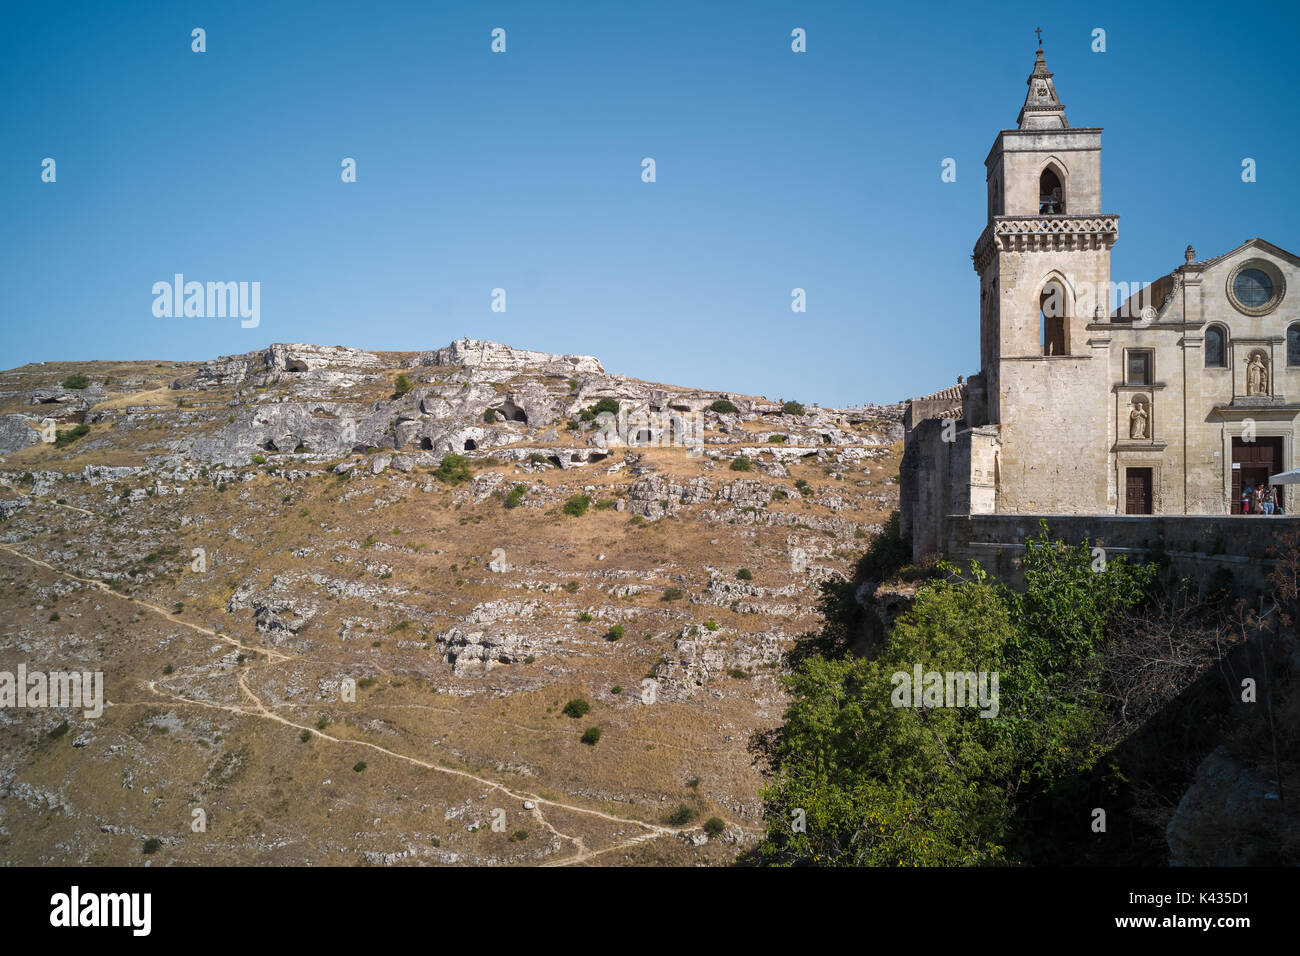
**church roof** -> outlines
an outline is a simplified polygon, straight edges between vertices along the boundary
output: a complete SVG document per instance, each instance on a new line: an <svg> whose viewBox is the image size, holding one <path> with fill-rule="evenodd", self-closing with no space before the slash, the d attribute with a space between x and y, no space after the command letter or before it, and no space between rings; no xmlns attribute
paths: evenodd
<svg viewBox="0 0 1300 956"><path fill-rule="evenodd" d="M963 384L957 384L924 396L914 398L910 400L915 402L944 400L953 401L959 401L964 399L966 395L966 386Z"/></svg>
<svg viewBox="0 0 1300 956"><path fill-rule="evenodd" d="M1027 80L1028 90L1025 101L1017 118L1019 130L1056 129L1070 128L1062 104L1054 88L1053 75L1046 67L1043 50L1039 48L1036 52L1036 59L1033 70Z"/></svg>

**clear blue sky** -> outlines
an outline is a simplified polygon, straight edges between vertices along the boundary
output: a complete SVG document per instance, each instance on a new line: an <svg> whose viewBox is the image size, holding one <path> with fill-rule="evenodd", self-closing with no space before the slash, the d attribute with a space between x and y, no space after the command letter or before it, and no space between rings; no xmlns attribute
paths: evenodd
<svg viewBox="0 0 1300 956"><path fill-rule="evenodd" d="M920 4L726 2L204 2L47 3L7 1L0 12L0 276L4 292L0 366L70 359L203 359L295 340L392 350L434 348L462 335L600 357L609 370L664 382L835 404L894 400L940 388L978 369L978 289L969 254L985 220L984 159L999 129L1014 126L1041 25L1048 64L1073 126L1103 126L1103 208L1122 216L1112 279L1150 282L1179 264L1188 242L1207 258L1256 235L1300 252L1297 7L1293 4L1076 4L1046 13L1042 3L962 4L951 11ZM191 280L261 282L261 326L244 330L237 319L154 318L152 285L179 272ZM791 288L807 289L807 313L791 313ZM807 30L808 53L790 52L792 28ZM207 29L207 53L191 53L190 30ZM356 158L358 182L340 182L342 158ZM1241 182L1242 157L1258 161L1258 182ZM940 182L943 158L957 159L957 183ZM489 51L494 27L507 30L507 53ZM43 158L57 160L57 183L40 182ZM657 183L641 182L641 159L656 159ZM507 290L507 313L489 310L494 287ZM1090 51L1092 28L1106 29L1107 52Z"/></svg>

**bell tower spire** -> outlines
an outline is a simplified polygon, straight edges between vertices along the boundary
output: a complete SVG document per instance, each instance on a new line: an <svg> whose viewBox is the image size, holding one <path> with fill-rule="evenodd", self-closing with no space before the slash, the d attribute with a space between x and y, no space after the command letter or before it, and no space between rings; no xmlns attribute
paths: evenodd
<svg viewBox="0 0 1300 956"><path fill-rule="evenodd" d="M1062 104L1054 88L1053 75L1046 67L1043 50L1040 46L1036 51L1036 59L1033 70L1027 80L1028 90L1025 101L1017 118L1018 128L1022 130L1035 129L1058 129L1069 128ZM1041 27L1038 31L1041 43Z"/></svg>

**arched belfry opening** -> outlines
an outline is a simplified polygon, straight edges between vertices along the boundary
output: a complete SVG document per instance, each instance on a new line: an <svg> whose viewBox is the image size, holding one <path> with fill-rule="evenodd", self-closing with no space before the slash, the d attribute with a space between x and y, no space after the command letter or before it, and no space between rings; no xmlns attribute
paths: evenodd
<svg viewBox="0 0 1300 956"><path fill-rule="evenodd" d="M1069 354L1068 341L1068 297L1064 285L1057 279L1053 278L1044 285L1040 298L1040 330L1042 354L1049 356Z"/></svg>
<svg viewBox="0 0 1300 956"><path fill-rule="evenodd" d="M1065 196L1063 178L1059 170L1053 165L1049 165L1041 172L1039 189L1040 197L1039 215L1065 215Z"/></svg>

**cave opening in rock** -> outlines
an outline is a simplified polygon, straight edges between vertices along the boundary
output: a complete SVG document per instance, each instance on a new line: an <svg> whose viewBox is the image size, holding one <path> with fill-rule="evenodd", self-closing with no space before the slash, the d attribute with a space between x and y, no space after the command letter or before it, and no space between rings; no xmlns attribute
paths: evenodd
<svg viewBox="0 0 1300 956"><path fill-rule="evenodd" d="M473 439L465 439L463 447L464 452L465 451L477 450L477 442Z"/></svg>
<svg viewBox="0 0 1300 956"><path fill-rule="evenodd" d="M294 449L294 454L300 454L308 452L309 450L308 446L304 442L299 442Z"/></svg>
<svg viewBox="0 0 1300 956"><path fill-rule="evenodd" d="M279 449L274 441L269 439L261 445L263 450L274 453L278 453Z"/></svg>
<svg viewBox="0 0 1300 956"><path fill-rule="evenodd" d="M511 401L507 400L501 407L499 411L500 415L507 421L517 422L526 424L528 421L527 415L523 409Z"/></svg>
<svg viewBox="0 0 1300 956"><path fill-rule="evenodd" d="M648 428L641 428L636 433L633 442L638 445L645 445L653 443L653 436L652 431Z"/></svg>
<svg viewBox="0 0 1300 956"><path fill-rule="evenodd" d="M606 459L610 456L605 453L592 452L589 457L588 462L594 464Z"/></svg>
<svg viewBox="0 0 1300 956"><path fill-rule="evenodd" d="M562 463L558 455L550 455L547 459L557 467L562 467Z"/></svg>
<svg viewBox="0 0 1300 956"><path fill-rule="evenodd" d="M289 372L300 373L307 372L308 370L306 363L301 360L287 360L285 368Z"/></svg>
<svg viewBox="0 0 1300 956"><path fill-rule="evenodd" d="M433 446L431 439L427 437L425 437L420 440L419 447L423 450L431 450Z"/></svg>

